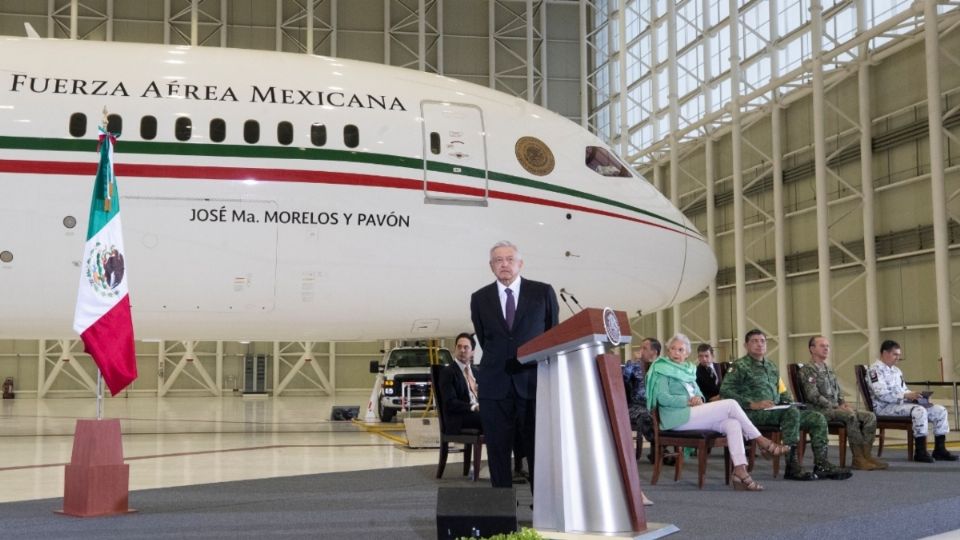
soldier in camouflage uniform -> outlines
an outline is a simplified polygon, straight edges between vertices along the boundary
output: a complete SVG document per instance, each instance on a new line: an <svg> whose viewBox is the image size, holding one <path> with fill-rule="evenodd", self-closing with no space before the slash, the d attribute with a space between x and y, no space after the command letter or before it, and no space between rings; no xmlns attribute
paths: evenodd
<svg viewBox="0 0 960 540"><path fill-rule="evenodd" d="M779 425L782 435L782 443L790 447L784 478L794 480L813 480L825 478L843 480L853 475L849 470L832 465L827 459L828 445L826 420L822 414L811 410L801 410L795 407L773 410L765 410L779 404L788 404L792 401L780 377L776 364L765 358L766 348L766 335L761 331L755 328L746 334L745 341L748 354L734 362L721 384L721 398L735 399L755 425ZM797 458L797 447L800 429L810 432L815 461L813 473L804 472Z"/></svg>
<svg viewBox="0 0 960 540"><path fill-rule="evenodd" d="M808 347L811 357L811 363L799 367L799 381L805 402L818 412L824 415L828 421L837 420L845 423L849 446L853 455L853 468L863 470L886 469L889 464L872 456L871 452L876 430L876 415L868 411L857 411L844 400L835 373L826 363L830 352L830 342L824 336L815 336L809 340Z"/></svg>
<svg viewBox="0 0 960 540"><path fill-rule="evenodd" d="M662 347L660 342L654 338L646 338L641 343L641 347L634 351L634 358L626 363L623 367L623 377L632 429L640 433L652 445L654 438L652 420L647 405L646 387L645 380L647 374L646 369L660 354ZM649 453L648 459L653 462L653 452Z"/></svg>

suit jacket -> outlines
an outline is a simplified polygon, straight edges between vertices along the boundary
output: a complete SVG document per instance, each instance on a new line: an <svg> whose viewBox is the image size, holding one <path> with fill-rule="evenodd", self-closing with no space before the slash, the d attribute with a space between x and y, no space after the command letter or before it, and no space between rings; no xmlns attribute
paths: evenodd
<svg viewBox="0 0 960 540"><path fill-rule="evenodd" d="M480 289L471 296L471 315L477 339L483 350L479 371L478 383L480 399L505 399L512 384L518 397L525 399L536 399L536 365L523 366L517 360L517 348L558 324L559 312L557 297L551 285L521 278L521 286L512 330L508 329L502 311L496 281Z"/></svg>
<svg viewBox="0 0 960 540"><path fill-rule="evenodd" d="M707 401L720 393L719 387L719 383L714 381L711 374L711 369L698 364L696 370L696 382ZM719 380L719 366L713 363L713 369Z"/></svg>
<svg viewBox="0 0 960 540"><path fill-rule="evenodd" d="M670 430L687 423L690 417L690 407L688 400L692 397L688 392L683 382L673 377L663 376L663 381L659 386L656 398L660 416L660 428L664 430ZM705 399L699 388L694 388L696 394Z"/></svg>
<svg viewBox="0 0 960 540"><path fill-rule="evenodd" d="M442 368L439 375L439 382L442 399L442 404L444 415L444 432L456 434L462 430L463 416L471 413L469 390L466 379L458 363L454 362ZM470 366L476 380L477 371L475 366Z"/></svg>

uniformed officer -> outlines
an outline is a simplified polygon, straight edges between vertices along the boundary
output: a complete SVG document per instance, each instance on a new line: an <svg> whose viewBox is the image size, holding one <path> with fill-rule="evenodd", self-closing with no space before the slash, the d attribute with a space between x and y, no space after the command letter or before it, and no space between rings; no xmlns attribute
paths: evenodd
<svg viewBox="0 0 960 540"><path fill-rule="evenodd" d="M930 463L936 460L955 461L959 458L946 450L945 441L949 428L946 408L939 405L926 406L915 403L922 397L919 393L910 391L904 382L901 370L895 364L901 359L902 353L899 343L888 339L881 344L881 357L871 366L868 374L870 391L876 413L881 415L908 416L912 418L915 447L914 461ZM931 456L927 450L928 421L934 424L935 448Z"/></svg>
<svg viewBox="0 0 960 540"><path fill-rule="evenodd" d="M721 384L720 394L722 398L736 399L755 425L779 425L782 435L782 443L790 447L784 478L794 480L814 480L819 478L846 479L853 475L848 469L834 466L827 460L828 444L828 432L825 417L818 412L790 407L774 410L768 410L777 405L787 405L792 401L780 377L776 364L765 358L766 348L766 336L760 329L753 329L746 334L745 341L748 354L734 362ZM815 460L814 473L804 472L797 458L797 446L801 428L810 434Z"/></svg>
<svg viewBox="0 0 960 540"><path fill-rule="evenodd" d="M835 374L827 364L830 351L830 342L824 336L814 336L807 342L811 358L810 363L802 366L799 371L799 375L803 396L807 404L825 416L828 421L835 420L845 422L849 446L853 455L853 468L864 470L886 469L889 464L872 456L872 446L875 436L877 420L874 413L867 411L857 411L845 401Z"/></svg>

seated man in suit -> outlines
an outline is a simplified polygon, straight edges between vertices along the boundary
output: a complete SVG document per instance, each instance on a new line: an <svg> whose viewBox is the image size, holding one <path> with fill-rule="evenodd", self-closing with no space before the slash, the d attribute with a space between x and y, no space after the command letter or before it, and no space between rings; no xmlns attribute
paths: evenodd
<svg viewBox="0 0 960 540"><path fill-rule="evenodd" d="M697 352L698 364L696 370L696 380L697 384L707 401L716 401L720 399L719 393L720 379L719 367L714 363L714 352L712 347L708 343L703 343L698 346Z"/></svg>
<svg viewBox="0 0 960 540"><path fill-rule="evenodd" d="M467 333L462 333L457 336L455 343L455 361L447 365L440 371L439 382L443 399L444 425L444 432L453 434L458 433L465 428L480 429L481 425L477 395L476 371L473 365L473 338Z"/></svg>

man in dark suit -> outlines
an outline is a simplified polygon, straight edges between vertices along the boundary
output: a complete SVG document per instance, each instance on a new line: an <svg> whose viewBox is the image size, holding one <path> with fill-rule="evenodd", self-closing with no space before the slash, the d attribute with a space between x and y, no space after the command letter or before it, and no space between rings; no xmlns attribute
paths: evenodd
<svg viewBox="0 0 960 540"><path fill-rule="evenodd" d="M704 343L698 346L698 363L696 371L696 382L707 401L715 401L720 399L719 395L720 377L719 368L714 361L714 352L712 348L709 344Z"/></svg>
<svg viewBox="0 0 960 540"><path fill-rule="evenodd" d="M455 361L440 370L439 383L443 398L444 428L446 433L455 434L460 432L462 428L475 429L481 428L477 390L477 373L473 363L473 338L467 333L462 333L457 336L455 343Z"/></svg>
<svg viewBox="0 0 960 540"><path fill-rule="evenodd" d="M510 242L499 242L490 250L490 267L496 278L495 282L476 291L471 298L471 315L476 335L483 352L479 370L479 390L480 414L488 451L488 463L493 487L512 487L511 451L513 447L515 429L519 429L533 487L537 370L536 365L521 365L517 359L517 350L522 345L558 324L559 311L557 298L553 288L548 284L520 278L523 261L518 248Z"/></svg>

